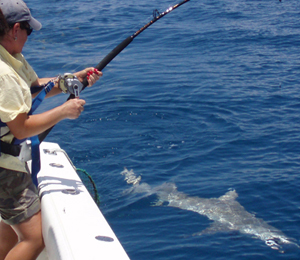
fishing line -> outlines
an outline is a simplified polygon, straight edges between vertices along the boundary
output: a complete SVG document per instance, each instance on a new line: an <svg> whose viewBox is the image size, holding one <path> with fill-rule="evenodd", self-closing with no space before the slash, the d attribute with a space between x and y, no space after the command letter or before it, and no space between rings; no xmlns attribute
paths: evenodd
<svg viewBox="0 0 300 260"><path fill-rule="evenodd" d="M166 15L179 7L184 4L190 1L191 0L184 0L170 7L165 11L160 13L156 8L153 12L153 19L124 40L118 45L108 54L94 67L100 71L101 71L120 53L139 35L149 27L160 19ZM53 126L38 136L40 141L41 142L45 139L54 126ZM82 90L83 90L88 86L88 82L86 77L82 82L83 86ZM67 100L75 98L75 94L71 94Z"/></svg>

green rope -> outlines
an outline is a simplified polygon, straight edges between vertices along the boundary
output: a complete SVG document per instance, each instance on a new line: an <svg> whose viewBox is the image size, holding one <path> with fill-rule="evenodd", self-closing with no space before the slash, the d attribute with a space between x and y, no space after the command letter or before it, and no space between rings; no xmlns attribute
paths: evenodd
<svg viewBox="0 0 300 260"><path fill-rule="evenodd" d="M98 206L100 205L100 201L98 191L96 187L95 183L91 176L84 169L76 168L76 170L79 176L83 182L84 184L87 188L89 192ZM93 192L87 187L92 185ZM85 181L87 176L88 180L88 183ZM85 177L84 179L82 175L83 174ZM90 185L88 185L89 183Z"/></svg>

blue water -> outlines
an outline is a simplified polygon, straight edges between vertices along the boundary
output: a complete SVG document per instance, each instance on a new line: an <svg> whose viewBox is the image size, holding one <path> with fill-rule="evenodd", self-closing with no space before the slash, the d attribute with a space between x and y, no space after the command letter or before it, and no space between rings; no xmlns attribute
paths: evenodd
<svg viewBox="0 0 300 260"><path fill-rule="evenodd" d="M157 200L155 195L143 197L126 192L129 187L121 173L125 167L142 176L142 181L154 186L169 182L175 182L179 190L191 196L210 198L222 196L230 189L235 189L239 195L237 201L248 211L280 230L300 243L300 203L300 124L299 63L300 27L299 16L300 4L299 0L238 0L191 0L163 18L141 34L112 62L103 71L104 75L97 84L83 92L81 96L87 102L84 112L78 120L66 120L59 123L45 140L59 143L68 153L76 166L87 170L95 180L101 199L100 208L132 260L185 259L300 259L300 250L292 250L282 253L271 249L262 241L237 232L223 232L198 236L191 236L207 228L212 221L194 212L163 206L153 207ZM157 8L161 13L176 1L140 0L126 1L26 0L34 16L42 22L44 29L31 35L23 52L40 77L54 76L66 72L74 72L96 64L120 42L152 19L152 11ZM63 103L67 98L67 94L45 101L42 111Z"/></svg>

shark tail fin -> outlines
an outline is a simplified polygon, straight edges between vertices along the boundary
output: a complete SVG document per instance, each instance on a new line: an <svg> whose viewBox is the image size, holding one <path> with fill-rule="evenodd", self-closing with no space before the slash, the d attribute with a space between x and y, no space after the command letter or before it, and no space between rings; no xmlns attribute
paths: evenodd
<svg viewBox="0 0 300 260"><path fill-rule="evenodd" d="M120 173L123 175L125 175L125 180L128 184L132 184L133 186L138 185L139 185L139 184L141 180L141 176L136 176L132 169L130 171L125 167L123 171Z"/></svg>

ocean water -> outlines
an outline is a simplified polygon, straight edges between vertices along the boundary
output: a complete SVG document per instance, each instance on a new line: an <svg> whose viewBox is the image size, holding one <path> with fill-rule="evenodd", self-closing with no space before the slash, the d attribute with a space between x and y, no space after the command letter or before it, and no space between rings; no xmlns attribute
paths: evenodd
<svg viewBox="0 0 300 260"><path fill-rule="evenodd" d="M234 189L238 194L237 201L248 212L279 230L299 245L300 235L300 175L300 99L299 88L300 2L296 0L218 0L191 0L158 21L140 35L103 70L103 77L91 88L84 89L80 97L86 100L85 110L77 120L65 120L56 125L46 140L58 143L69 155L75 165L86 170L95 180L100 196L100 208L132 260L195 259L300 259L300 249L274 250L252 235L226 231L199 233L209 227L212 222L207 217L192 211L158 204L158 196L130 192L131 187L120 173L126 168L142 178L141 182L154 187L168 183L175 183L179 191L190 197L207 198L217 198ZM43 25L42 30L31 35L24 49L23 53L40 77L49 77L68 72L73 72L95 65L120 42L151 20L153 10L164 11L177 2L168 0L138 1L92 1L26 0L33 14ZM62 95L45 101L40 111L46 110L65 102L67 95Z"/></svg>

